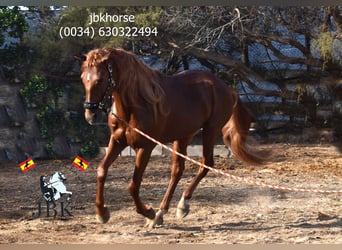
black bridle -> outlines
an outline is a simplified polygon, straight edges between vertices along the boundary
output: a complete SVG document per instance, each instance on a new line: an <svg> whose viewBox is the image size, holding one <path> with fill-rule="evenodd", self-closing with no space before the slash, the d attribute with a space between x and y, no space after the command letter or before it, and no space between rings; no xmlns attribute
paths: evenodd
<svg viewBox="0 0 342 250"><path fill-rule="evenodd" d="M111 65L107 64L109 65L106 67L109 74L108 83L105 91L102 96L101 100L97 102L84 102L83 107L85 108L83 109L88 109L92 110L97 109L102 111L108 114L110 109L113 102L113 97L111 94L111 90L115 88L116 84L113 78L112 73L112 69ZM111 105L105 105L109 103Z"/></svg>

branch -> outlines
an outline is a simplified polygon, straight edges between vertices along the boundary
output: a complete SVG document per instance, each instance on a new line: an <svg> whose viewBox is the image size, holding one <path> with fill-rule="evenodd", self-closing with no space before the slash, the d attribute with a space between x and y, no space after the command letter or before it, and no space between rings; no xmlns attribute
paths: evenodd
<svg viewBox="0 0 342 250"><path fill-rule="evenodd" d="M279 91L261 89L250 79L253 78L259 82L267 84L269 83L261 76L243 64L232 59L226 56L224 56L205 50L193 47L191 47L182 52L188 55L192 56L200 60L209 60L231 68L248 84L250 88L258 94L266 96L274 96L286 98L295 99L297 95L293 92L283 88Z"/></svg>
<svg viewBox="0 0 342 250"><path fill-rule="evenodd" d="M276 36L264 34L251 34L249 31L248 39L254 41L263 45L267 48L271 50L275 56L279 58L282 62L292 64L301 64L314 67L322 67L324 63L320 60L313 57L309 49L304 46L299 42L292 39L287 39ZM274 46L273 47L272 41L274 41L283 44L290 45L302 52L306 58L285 56L281 51Z"/></svg>
<svg viewBox="0 0 342 250"><path fill-rule="evenodd" d="M184 50L183 53L193 56L196 58L210 60L218 63L224 65L224 66L233 68L240 73L243 73L243 75L253 75L253 77L257 80L262 82L266 82L262 77L254 72L243 64L234 60L234 59L230 58L227 56L222 56L218 54L205 50L193 47L189 47Z"/></svg>

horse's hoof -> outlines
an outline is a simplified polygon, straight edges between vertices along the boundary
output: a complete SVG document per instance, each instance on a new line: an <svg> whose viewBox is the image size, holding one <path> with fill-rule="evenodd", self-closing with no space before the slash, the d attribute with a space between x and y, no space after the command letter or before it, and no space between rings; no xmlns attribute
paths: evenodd
<svg viewBox="0 0 342 250"><path fill-rule="evenodd" d="M146 220L144 227L145 228L149 230L153 229L155 225L154 219L150 219L146 217L145 221Z"/></svg>
<svg viewBox="0 0 342 250"><path fill-rule="evenodd" d="M159 210L156 215L154 219L155 223L155 226L162 226L164 221L163 219L163 215L167 212L164 210Z"/></svg>
<svg viewBox="0 0 342 250"><path fill-rule="evenodd" d="M177 208L176 213L177 220L178 219L182 219L188 215L190 211L189 206L186 208Z"/></svg>
<svg viewBox="0 0 342 250"><path fill-rule="evenodd" d="M109 210L107 206L104 206L103 211L104 211L103 216L97 214L96 217L96 219L98 222L103 224L108 222L110 218L110 214Z"/></svg>
<svg viewBox="0 0 342 250"><path fill-rule="evenodd" d="M165 211L161 210L159 210L156 214L154 218L155 219L152 219L146 218L146 222L144 227L149 229L153 229L155 227L162 226L163 224L163 216L165 213Z"/></svg>

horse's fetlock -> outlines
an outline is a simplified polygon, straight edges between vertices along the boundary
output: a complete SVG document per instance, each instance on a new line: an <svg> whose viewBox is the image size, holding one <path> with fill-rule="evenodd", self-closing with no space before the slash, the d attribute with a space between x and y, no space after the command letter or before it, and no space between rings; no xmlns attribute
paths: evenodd
<svg viewBox="0 0 342 250"><path fill-rule="evenodd" d="M150 219L154 219L156 217L156 213L152 207L148 209L148 213L146 217L148 217Z"/></svg>

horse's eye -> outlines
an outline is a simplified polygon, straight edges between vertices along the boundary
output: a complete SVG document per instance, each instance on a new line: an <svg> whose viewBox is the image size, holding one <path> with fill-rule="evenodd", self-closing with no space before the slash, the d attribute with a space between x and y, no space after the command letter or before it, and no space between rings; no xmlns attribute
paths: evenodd
<svg viewBox="0 0 342 250"><path fill-rule="evenodd" d="M103 84L103 80L101 79L97 81L98 86L99 85L102 85Z"/></svg>

